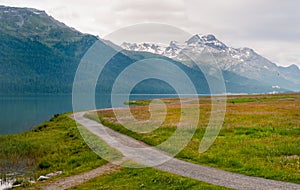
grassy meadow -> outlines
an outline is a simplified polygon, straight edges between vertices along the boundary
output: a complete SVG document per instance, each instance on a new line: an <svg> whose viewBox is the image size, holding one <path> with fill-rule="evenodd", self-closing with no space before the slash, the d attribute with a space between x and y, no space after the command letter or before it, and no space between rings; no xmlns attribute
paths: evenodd
<svg viewBox="0 0 300 190"><path fill-rule="evenodd" d="M111 149L99 139L80 126L77 127L75 123L69 116L69 114L63 114L61 115L56 115L50 120L36 127L31 131L13 135L0 136L0 179L6 179L17 178L15 184L21 183L23 185L17 189L40 189L44 182L39 182L35 184L31 184L26 180L29 178L36 180L39 176L58 171L63 171L62 175L55 176L49 180L50 182L63 177L75 175L95 168L105 164L107 162L94 153L92 150L104 152L106 151L116 158L120 158L120 154L116 151ZM122 168L121 170L95 178L86 183L74 188L75 189L163 189L228 189L225 188L186 178L149 168L138 169ZM83 141L82 135L86 138L92 138L90 142L89 146Z"/></svg>
<svg viewBox="0 0 300 190"><path fill-rule="evenodd" d="M215 142L208 151L199 154L199 145L208 123L211 109L211 100L207 97L200 97L199 102L200 108L199 123L191 141L176 157L187 161L219 168L226 170L253 176L261 177L289 182L300 183L300 94L284 94L280 95L259 95L229 96L227 100L226 113L223 126ZM144 133L135 132L124 127L118 122L126 119L126 115L119 114L118 121L112 110L101 111L97 112L100 120L103 124L115 130L154 146L158 145L166 140L173 134L177 127L181 113L180 105L178 99L164 99L167 109L166 118L160 127L150 132ZM126 102L131 106L130 111L134 116L144 127L147 126L147 121L150 117L160 119L162 110L154 110L150 116L148 104L152 101L140 101ZM195 100L190 100L188 109L195 109L198 105ZM96 115L89 115L88 117L92 118Z"/></svg>
<svg viewBox="0 0 300 190"><path fill-rule="evenodd" d="M198 100L186 99L186 109L191 109L190 113L200 105L199 123L190 143L175 157L194 163L206 165L248 175L278 180L300 183L300 94L284 94L282 95L265 95L229 96L227 100L227 107L224 124L215 142L207 152L199 153L199 146L209 119L211 108L211 100L207 97L202 97ZM66 114L56 115L50 120L36 127L31 131L13 135L0 136L0 172L2 180L14 176L26 176L36 180L38 176L57 171L63 171L63 174L52 178L54 179L81 173L103 165L107 162L95 154L92 150L106 149L107 153L114 151L113 157L119 158L120 154L109 147L98 138L96 138L81 126L77 127L74 121ZM149 168L136 169L130 168L123 168L118 171L98 177L73 189L188 189L226 189L223 188ZM178 99L163 99L167 109L165 120L160 127L148 132L134 132L120 125L112 110L98 111L97 115L93 114L86 116L92 118L99 117L103 124L115 130L154 146L158 145L170 137L175 131L180 120L181 111ZM159 101L155 103L158 107L152 109L150 115L149 108L150 100L127 102L130 106L130 111L141 125L145 128L150 117L155 121L163 118L163 111ZM84 141L81 135L92 139L92 143L88 146ZM23 186L39 187L42 183L31 186L26 182ZM121 109L121 117L127 118L128 111L123 114ZM189 119L197 118L194 115L189 115Z"/></svg>
<svg viewBox="0 0 300 190"><path fill-rule="evenodd" d="M41 175L45 175L52 172L61 171L64 173L58 177L68 176L90 170L106 163L106 161L97 156L87 145L83 140L74 121L68 117L68 113L63 115L56 115L51 120L36 127L31 131L13 135L0 136L0 170L1 178L3 179L15 177L23 178L24 176L36 180Z"/></svg>

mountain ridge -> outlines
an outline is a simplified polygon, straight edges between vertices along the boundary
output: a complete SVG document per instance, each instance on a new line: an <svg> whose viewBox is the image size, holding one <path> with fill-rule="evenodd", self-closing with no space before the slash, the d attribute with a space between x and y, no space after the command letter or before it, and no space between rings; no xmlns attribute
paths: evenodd
<svg viewBox="0 0 300 190"><path fill-rule="evenodd" d="M192 59L186 55L190 54L197 55L197 59L200 60L197 64L204 67L208 65L213 61L217 62L221 69L225 71L229 71L247 78L259 81L263 84L274 86L277 86L295 91L300 91L300 70L296 65L291 67L281 67L270 61L266 58L260 55L250 48L245 47L241 48L233 48L228 46L219 40L212 34L204 35L196 34L185 41L184 43L180 44L175 41L171 41L169 45L160 46L153 43L139 43L141 44L133 43L133 44L124 42L121 47L127 50L136 51L146 51L166 56L170 58L184 62L188 62ZM292 71L293 75L289 75Z"/></svg>
<svg viewBox="0 0 300 190"><path fill-rule="evenodd" d="M0 47L3 51L0 52L0 94L40 94L71 93L74 78L81 59L93 44L97 42L102 50L116 52L116 55L109 61L103 75L99 76L99 81L103 81L96 86L98 92L109 93L116 78L126 67L142 59L152 58L166 60L172 64L177 66L189 76L194 83L199 94L209 94L210 92L202 72L186 64L179 60L171 59L166 56L157 57L157 54L149 53L145 54L140 52L130 51L118 51L116 46L95 36L82 33L56 20L43 11L29 8L23 8L3 7L0 7ZM228 71L223 71L227 90L230 93L268 93L274 90L271 85L259 84L257 80L248 79ZM158 80L144 83L133 89L135 93L174 93L174 89ZM181 45L176 42L172 42L169 51L171 55L174 48L181 49ZM287 89L282 88L276 91L284 92ZM157 72L165 72L158 68Z"/></svg>

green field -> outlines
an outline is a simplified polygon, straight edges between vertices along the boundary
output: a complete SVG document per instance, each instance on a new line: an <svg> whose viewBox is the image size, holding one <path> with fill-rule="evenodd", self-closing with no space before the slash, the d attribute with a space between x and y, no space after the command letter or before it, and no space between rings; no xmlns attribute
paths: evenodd
<svg viewBox="0 0 300 190"><path fill-rule="evenodd" d="M77 128L75 122L67 114L57 115L50 120L36 127L31 131L13 135L0 136L0 169L1 179L7 178L9 174L14 173L18 179L16 183L23 183L22 188L37 189L45 183L39 182L33 185L27 182L25 178L29 177L35 180L41 175L62 170L62 175L54 177L49 181L55 181L56 179L81 173L95 168L105 164L106 161L97 156L88 146L81 137L82 134L87 138L92 138L90 146L93 150L106 149L105 151L114 152L113 156L120 157L119 153L111 149L100 140L81 127ZM145 189L143 188L152 189L227 189L224 188L171 174L150 168L136 169L123 168L119 171L96 178L73 189Z"/></svg>
<svg viewBox="0 0 300 190"><path fill-rule="evenodd" d="M296 183L300 183L300 94L290 94L287 95L229 96L227 102L227 109L223 127L213 146L205 153L200 154L198 150L200 142L205 130L211 110L210 99L205 97L200 98L200 121L197 130L188 146L175 157L191 162L210 166L248 175ZM103 165L106 161L97 156L83 140L79 132L93 139L91 149L104 149L108 152L114 151L99 139L92 136L82 127L77 128L76 123L66 114L54 116L51 120L36 127L31 131L13 135L0 136L0 165L1 179L6 178L7 174L15 173L19 177L26 176L35 179L40 175L58 171L63 171L62 175L54 177L54 179L81 173ZM73 189L162 189L220 189L220 187L200 182L164 172L155 169L147 168L139 169L124 168L111 174L105 174ZM152 132L146 133L135 133L125 128L118 123L112 111L98 111L99 119L107 126L113 129L155 146L166 140L176 130L180 111L177 99L163 99L167 106L167 116L162 126ZM150 115L147 104L151 101L131 102L131 113L140 121L148 119ZM194 109L195 100L190 100L190 109ZM160 111L156 110L153 116L160 117ZM116 150L113 155L117 159L120 155ZM37 187L41 184L38 183L32 187Z"/></svg>
<svg viewBox="0 0 300 190"><path fill-rule="evenodd" d="M205 131L210 114L211 106L209 98L200 98L200 121L197 130L188 146L176 156L177 158L200 164L206 165L248 175L262 177L270 179L300 183L300 94L290 94L286 95L263 95L241 96L229 96L227 102L227 109L223 127L220 133L212 147L207 152L200 154L198 150L200 142ZM160 144L173 134L176 129L176 124L180 115L180 107L175 100L168 99L164 100L167 106L167 114L165 122L157 129L148 133L137 133L127 129L118 123L112 111L99 111L98 114L100 119L103 124L115 130L154 146ZM142 101L140 102L127 102L132 106L130 112L140 121L147 120L150 116L147 104L151 101ZM195 102L191 101L190 104L192 110ZM152 116L156 114L160 117L159 112L156 111Z"/></svg>

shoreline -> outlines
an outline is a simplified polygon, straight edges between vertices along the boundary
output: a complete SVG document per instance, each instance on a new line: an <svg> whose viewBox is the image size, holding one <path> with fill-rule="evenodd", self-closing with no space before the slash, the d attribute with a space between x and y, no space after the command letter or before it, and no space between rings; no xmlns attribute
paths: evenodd
<svg viewBox="0 0 300 190"><path fill-rule="evenodd" d="M252 97L271 96L275 96L293 95L300 94L300 92L291 92L293 93L289 93L269 94L228 94L224 94L209 96L210 95L198 96L201 98L206 98L222 96L226 96L227 100L230 100L230 98L243 97L248 97L248 96ZM72 111L70 112L66 112L53 114L49 119L47 119L40 123L32 126L27 130L21 131L16 133L0 134L0 136L17 135L22 133L27 132L34 130L34 128L50 120L56 115L69 114L76 113ZM111 110L114 109L126 109L126 107L119 107L113 108L109 107L111 108L102 108L94 110L81 110L83 111L90 112ZM58 96L56 95L63 96L71 96L71 101L72 99L72 94L39 94L39 95L47 97L48 96ZM177 99L177 96L176 98L172 97L164 97L160 99ZM22 95L18 95L15 97L8 97L8 99L19 98L17 97L22 97ZM36 96L34 95L23 95L26 97L30 98L32 96ZM142 94L141 93L140 96L145 96ZM147 100L153 100L151 99L144 99ZM2 96L0 93L0 97ZM6 96L5 94L4 98ZM138 95L139 95L139 94L135 94ZM137 106L139 105L134 105ZM78 112L80 111L75 111Z"/></svg>

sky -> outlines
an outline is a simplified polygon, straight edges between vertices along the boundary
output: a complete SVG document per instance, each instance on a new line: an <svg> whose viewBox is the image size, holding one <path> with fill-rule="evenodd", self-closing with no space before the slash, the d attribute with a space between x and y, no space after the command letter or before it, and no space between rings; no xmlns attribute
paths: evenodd
<svg viewBox="0 0 300 190"><path fill-rule="evenodd" d="M299 9L300 5L300 0L204 0L102 0L0 0L0 5L23 7L30 7L44 10L56 19L82 32L97 35L102 38L119 29L133 25L150 22L166 24L179 28L193 34L213 34L220 40L229 46L237 48L240 47L249 47L278 65L287 66L293 64L300 66L300 13Z"/></svg>

